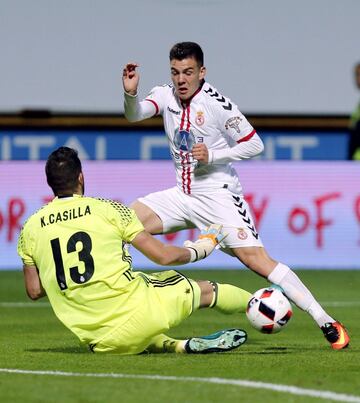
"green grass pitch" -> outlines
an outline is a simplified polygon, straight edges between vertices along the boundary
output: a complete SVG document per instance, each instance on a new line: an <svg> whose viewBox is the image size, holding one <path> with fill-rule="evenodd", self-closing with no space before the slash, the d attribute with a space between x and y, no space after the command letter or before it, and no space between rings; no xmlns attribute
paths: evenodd
<svg viewBox="0 0 360 403"><path fill-rule="evenodd" d="M122 357L114 355L92 354L80 346L76 338L55 317L46 299L35 302L28 300L24 292L22 272L0 272L0 399L1 403L14 402L106 402L143 402L196 402L301 402L360 401L360 271L298 271L297 273L331 314L346 325L352 338L350 347L342 351L332 351L318 328L308 315L293 306L294 315L287 328L278 334L266 335L259 333L248 324L245 314L226 316L211 310L199 311L170 333L174 338L208 334L223 328L236 327L244 328L248 333L248 342L238 349L224 354L192 355L161 354ZM186 271L187 275L196 279L209 279L238 285L252 292L267 285L265 280L245 270L231 271L198 271ZM4 369L28 370L28 373L8 373ZM273 390L277 385L284 385L285 389ZM36 373L30 371L44 371Z"/></svg>

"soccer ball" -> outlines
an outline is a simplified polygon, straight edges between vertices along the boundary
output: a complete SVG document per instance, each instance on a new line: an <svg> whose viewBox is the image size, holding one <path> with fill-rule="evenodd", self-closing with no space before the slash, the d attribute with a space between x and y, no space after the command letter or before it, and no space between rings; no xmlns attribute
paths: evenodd
<svg viewBox="0 0 360 403"><path fill-rule="evenodd" d="M289 301L280 289L269 287L260 289L253 294L248 303L246 314L252 326L263 333L276 333L281 331L288 323L292 315L292 309Z"/></svg>

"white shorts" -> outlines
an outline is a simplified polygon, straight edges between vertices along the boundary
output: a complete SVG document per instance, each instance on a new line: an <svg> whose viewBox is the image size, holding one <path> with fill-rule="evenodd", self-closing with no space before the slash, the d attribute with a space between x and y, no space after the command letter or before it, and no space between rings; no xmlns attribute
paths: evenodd
<svg viewBox="0 0 360 403"><path fill-rule="evenodd" d="M255 246L262 247L263 245L259 235L256 230L254 222L248 205L242 195L238 195L233 193L227 189L219 189L202 194L192 194L190 195L184 194L177 186L166 190L153 193L138 199L138 201L148 206L159 216L163 223L163 229L164 233L169 233L184 229L196 227L201 230L210 224L214 223L223 225L223 231L228 234L223 243L226 249L231 248Z"/></svg>

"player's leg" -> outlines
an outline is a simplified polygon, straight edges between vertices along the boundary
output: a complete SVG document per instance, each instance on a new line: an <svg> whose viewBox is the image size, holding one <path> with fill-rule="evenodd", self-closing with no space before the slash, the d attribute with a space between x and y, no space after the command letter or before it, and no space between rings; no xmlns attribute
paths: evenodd
<svg viewBox="0 0 360 403"><path fill-rule="evenodd" d="M130 207L134 209L138 217L143 224L146 230L152 234L159 234L171 232L175 232L179 230L194 227L188 220L188 214L185 207L186 202L184 199L185 195L179 191L177 187L173 187L162 191L151 193L144 197L142 197L133 202Z"/></svg>
<svg viewBox="0 0 360 403"><path fill-rule="evenodd" d="M103 338L92 343L92 351L97 352L123 354L121 355L136 354L146 351L151 352L198 353L221 352L228 351L242 345L246 340L246 333L240 329L229 329L206 336L180 340L172 338L163 333L178 325L200 307L205 307L216 304L214 285L206 281L197 282L174 270L168 270L156 273L133 272L134 280L138 283L131 298L137 302L129 312L120 316L113 330ZM242 310L245 303L240 298L236 305L231 302L232 306L224 306L228 313ZM248 298L245 290L242 298ZM223 301L220 296L219 301Z"/></svg>
<svg viewBox="0 0 360 403"><path fill-rule="evenodd" d="M308 289L294 272L287 266L272 259L267 253L257 232L248 204L242 196L223 190L214 195L200 195L193 198L193 215L195 224L200 228L212 223L220 222L223 226L223 231L228 234L223 243L225 248L238 257L240 261L253 271L267 279L271 282L282 287L286 295L301 309L309 313L322 329L325 336L334 349L344 348L349 342L349 338L344 327L327 314Z"/></svg>
<svg viewBox="0 0 360 403"><path fill-rule="evenodd" d="M213 308L224 314L232 314L241 312L245 312L249 300L251 295L250 293L238 287L228 284L222 284L215 282L204 280L196 280L189 279L192 285L194 292L194 309L209 308ZM201 353L222 352L231 350L240 346L245 343L247 339L247 335L245 331L241 329L226 329L207 336L195 337L189 339L184 343L178 344L179 347L183 347L187 353Z"/></svg>
<svg viewBox="0 0 360 403"><path fill-rule="evenodd" d="M225 284L212 281L203 280L195 282L200 289L200 297L199 308L206 308L208 307L213 308L224 314L245 313L248 302L251 296L251 293L239 287L229 284Z"/></svg>
<svg viewBox="0 0 360 403"><path fill-rule="evenodd" d="M327 322L334 321L321 307L308 289L294 272L287 266L281 263L276 262L269 256L264 248L254 247L244 247L242 248L236 248L232 249L233 253L237 256L242 263L253 271L268 279L272 283L279 285L284 291L287 296L301 309L308 312L321 327Z"/></svg>
<svg viewBox="0 0 360 403"><path fill-rule="evenodd" d="M340 349L346 347L349 343L349 337L344 327L328 314L317 301L309 290L295 273L287 266L281 263L276 262L267 254L265 249L258 247L244 247L231 249L238 259L249 268L267 279L272 283L279 285L284 291L288 298L292 301L301 309L309 313L322 330L325 336L334 349Z"/></svg>
<svg viewBox="0 0 360 403"><path fill-rule="evenodd" d="M163 225L161 220L159 217L151 208L137 200L131 204L130 207L135 210L137 216L144 226L145 230L152 234L161 234L163 231Z"/></svg>
<svg viewBox="0 0 360 403"><path fill-rule="evenodd" d="M188 340L179 339L175 339L170 337L165 334L160 334L153 337L145 351L149 353L185 353L185 345Z"/></svg>
<svg viewBox="0 0 360 403"><path fill-rule="evenodd" d="M167 320L167 324L168 328L176 326L198 309L213 306L225 313L232 313L244 311L250 294L244 290L233 286L214 283L207 281L196 281L188 278L181 273L172 270L149 274L141 273L150 288L158 296L159 306L155 306L156 314L163 313ZM207 336L195 337L182 340L172 338L164 334L157 335L152 338L146 350L149 352L175 352L200 353L221 352L228 351L240 346L245 342L247 337L246 332L240 329L227 329Z"/></svg>
<svg viewBox="0 0 360 403"><path fill-rule="evenodd" d="M160 334L153 337L144 352L151 353L176 353L199 354L204 354L218 352L224 352L232 350L244 344L247 339L247 335L245 331L240 329L227 329L205 336L194 337L187 339L174 339L164 334Z"/></svg>

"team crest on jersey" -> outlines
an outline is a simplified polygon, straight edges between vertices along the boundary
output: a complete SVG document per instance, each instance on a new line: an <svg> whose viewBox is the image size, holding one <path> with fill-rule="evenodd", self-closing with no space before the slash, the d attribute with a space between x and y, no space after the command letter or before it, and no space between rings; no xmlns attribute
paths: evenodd
<svg viewBox="0 0 360 403"><path fill-rule="evenodd" d="M240 133L240 126L239 126L242 120L239 116L236 116L231 118L226 121L225 126L226 130L228 130L230 128L235 129L237 133Z"/></svg>
<svg viewBox="0 0 360 403"><path fill-rule="evenodd" d="M204 124L205 121L204 116L204 112L200 111L199 110L196 114L196 118L195 120L196 124L200 126Z"/></svg>
<svg viewBox="0 0 360 403"><path fill-rule="evenodd" d="M176 129L175 132L174 137L174 141L175 147L182 151L190 151L195 143L195 137L191 131L182 130Z"/></svg>
<svg viewBox="0 0 360 403"><path fill-rule="evenodd" d="M243 240L247 239L248 236L244 228L240 228L238 229L238 233L237 235L239 239Z"/></svg>

